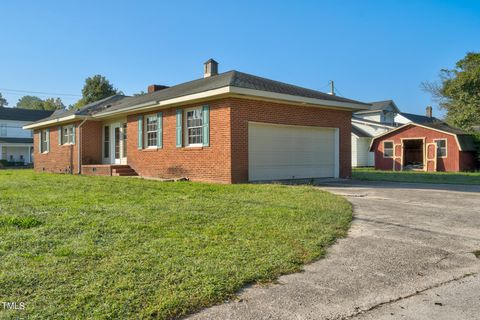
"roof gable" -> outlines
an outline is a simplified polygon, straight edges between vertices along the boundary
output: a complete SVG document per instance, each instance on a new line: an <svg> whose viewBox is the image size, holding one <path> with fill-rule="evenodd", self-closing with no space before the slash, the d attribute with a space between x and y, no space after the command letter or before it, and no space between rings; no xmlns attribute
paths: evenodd
<svg viewBox="0 0 480 320"><path fill-rule="evenodd" d="M393 100L386 100L382 101L370 102L370 106L368 110L362 110L355 113L367 113L376 112L387 111L391 111L395 113L400 113L399 109L396 105Z"/></svg>

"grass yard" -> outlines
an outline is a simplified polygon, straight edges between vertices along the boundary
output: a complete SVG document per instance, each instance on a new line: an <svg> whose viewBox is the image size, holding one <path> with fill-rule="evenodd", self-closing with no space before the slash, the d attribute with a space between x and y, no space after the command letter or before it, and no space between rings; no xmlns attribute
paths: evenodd
<svg viewBox="0 0 480 320"><path fill-rule="evenodd" d="M36 174L29 170L0 170L0 302L25 302L25 309L17 311L0 310L0 318L124 319L151 318L159 319L176 318L230 298L241 288L249 283L270 281L282 274L298 271L303 264L321 257L336 238L345 235L352 217L351 205L343 198L306 186L256 185L219 185L182 182L173 183L114 177L93 177L47 174Z"/></svg>
<svg viewBox="0 0 480 320"><path fill-rule="evenodd" d="M409 182L424 183L434 183L457 184L480 184L480 172L425 172L405 171L397 172L376 170L372 168L354 168L352 174L352 178L360 180L381 181Z"/></svg>

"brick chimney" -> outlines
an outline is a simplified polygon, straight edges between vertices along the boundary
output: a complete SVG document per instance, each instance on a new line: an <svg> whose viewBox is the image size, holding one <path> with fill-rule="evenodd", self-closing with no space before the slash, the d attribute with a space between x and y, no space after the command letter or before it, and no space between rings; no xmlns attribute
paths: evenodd
<svg viewBox="0 0 480 320"><path fill-rule="evenodd" d="M432 116L432 108L431 106L427 106L426 109L426 116L430 118L432 118L433 114Z"/></svg>
<svg viewBox="0 0 480 320"><path fill-rule="evenodd" d="M212 59L210 59L204 63L204 78L205 78L217 75L218 73L218 62Z"/></svg>
<svg viewBox="0 0 480 320"><path fill-rule="evenodd" d="M168 88L168 86L152 84L153 85L149 85L147 91L148 89L148 93L150 93L164 89Z"/></svg>

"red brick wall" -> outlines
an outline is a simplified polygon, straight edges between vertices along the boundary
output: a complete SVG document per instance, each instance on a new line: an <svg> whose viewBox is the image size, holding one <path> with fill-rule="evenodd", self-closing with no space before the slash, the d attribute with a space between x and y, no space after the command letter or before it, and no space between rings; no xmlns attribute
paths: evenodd
<svg viewBox="0 0 480 320"><path fill-rule="evenodd" d="M320 108L288 105L270 102L241 99L229 99L232 112L232 181L235 183L248 182L248 122L251 121L290 125L313 126L339 128L340 144L340 177L345 178L351 178L351 112L347 111L333 110Z"/></svg>
<svg viewBox="0 0 480 320"><path fill-rule="evenodd" d="M65 173L76 172L78 159L78 143L74 145L59 145L58 141L58 126L50 126L50 148L48 153L40 153L39 148L40 130L34 130L34 170L38 172L46 171L45 172ZM78 127L76 128L76 137L78 142Z"/></svg>
<svg viewBox="0 0 480 320"><path fill-rule="evenodd" d="M83 165L82 168L82 173L83 175L96 176L110 176L112 175L111 168L110 166L102 165Z"/></svg>
<svg viewBox="0 0 480 320"><path fill-rule="evenodd" d="M34 130L34 170L40 172L44 171L46 172L67 173L71 172L78 173L78 154L79 132L78 126L81 122L76 122L76 141L75 145L59 145L58 140L58 126L50 126L50 149L48 153L39 153L39 130ZM102 122L88 121L81 126L82 134L82 164L101 163L102 127Z"/></svg>
<svg viewBox="0 0 480 320"><path fill-rule="evenodd" d="M460 171L460 154L455 137L452 135L412 125L411 125L391 133L380 138L374 141L373 145L373 149L375 153L375 168L381 170L392 170L393 164L393 158L383 158L383 141L389 140L393 140L395 144L400 144L402 143L401 139L410 138L425 138L425 143L432 143L437 139L447 139L447 158L437 158L437 171Z"/></svg>
<svg viewBox="0 0 480 320"><path fill-rule="evenodd" d="M127 118L127 162L139 175L151 177L168 178L186 177L192 180L226 183L231 183L231 153L230 130L230 109L226 100L217 100L206 103L189 105L162 110L163 114L163 149L148 149L138 150L138 115L153 114L161 110L155 110L145 113L132 115ZM176 109L199 106L207 103L210 107L210 145L206 147L198 147L192 148L186 147L176 148Z"/></svg>
<svg viewBox="0 0 480 320"><path fill-rule="evenodd" d="M103 123L96 121L87 121L80 127L82 139L82 164L97 164L102 163L102 133Z"/></svg>

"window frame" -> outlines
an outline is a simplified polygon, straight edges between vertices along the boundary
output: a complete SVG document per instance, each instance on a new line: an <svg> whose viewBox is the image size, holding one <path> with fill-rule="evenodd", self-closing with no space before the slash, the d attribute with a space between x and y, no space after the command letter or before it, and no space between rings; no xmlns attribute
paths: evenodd
<svg viewBox="0 0 480 320"><path fill-rule="evenodd" d="M158 147L158 124L159 126L158 119L158 115L156 114L149 114L144 116L143 121L143 129L142 127L143 133L143 148L146 149L157 149ZM148 121L149 117L154 119L156 124L155 129L156 130L148 130ZM155 144L153 145L149 145L148 135L149 133L153 134L154 132L155 136Z"/></svg>
<svg viewBox="0 0 480 320"><path fill-rule="evenodd" d="M448 143L446 138L441 138L443 139L434 139L434 141L436 145L436 150L437 158L447 158L448 156L448 149L447 147ZM443 156L439 156L439 152L438 152L440 148L444 148L445 150L445 155ZM443 147L439 148L438 143L438 141L444 141L445 143L445 147Z"/></svg>
<svg viewBox="0 0 480 320"><path fill-rule="evenodd" d="M45 154L49 152L49 147L50 149L49 142L49 130L47 129L41 129L40 132L40 153ZM44 133L45 135L45 141L44 138ZM45 146L44 148L44 144L45 142Z"/></svg>
<svg viewBox="0 0 480 320"><path fill-rule="evenodd" d="M61 136L61 145L74 145L75 143L75 133L74 135L75 126L73 125L66 125L61 127L62 131ZM64 130L68 130L67 133L67 135L65 135ZM67 137L66 141L65 142L65 137Z"/></svg>
<svg viewBox="0 0 480 320"><path fill-rule="evenodd" d="M395 144L393 140L384 140L382 144L382 152L383 158L388 159L392 159L394 157L395 149ZM392 150L392 154L391 156L387 156L385 155L385 151L386 149L388 150ZM385 149L385 145L386 143L390 143L392 144L392 148L386 148Z"/></svg>
<svg viewBox="0 0 480 320"><path fill-rule="evenodd" d="M184 115L183 113L184 121L183 125L184 137L184 146L187 147L203 147L203 140L204 136L203 132L204 128L203 115L203 106L197 106L199 107L195 107L184 109ZM195 111L197 110L201 113L199 118L201 122L200 126L196 126L188 127L188 112ZM196 128L200 128L200 132L199 136L200 138L200 142L194 143L189 143L189 129L198 129Z"/></svg>
<svg viewBox="0 0 480 320"><path fill-rule="evenodd" d="M102 141L102 148L103 158L106 159L110 159L111 151L111 134L110 130L111 128L109 124L103 126ZM106 140L107 136L106 133L108 133L108 140Z"/></svg>

